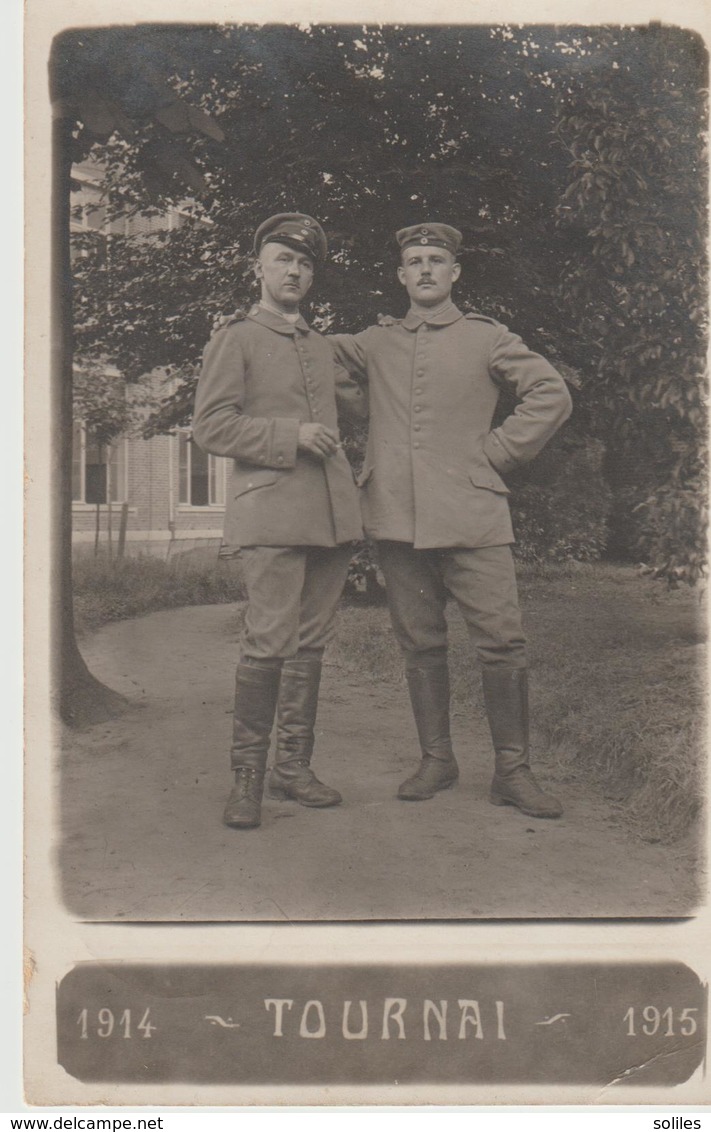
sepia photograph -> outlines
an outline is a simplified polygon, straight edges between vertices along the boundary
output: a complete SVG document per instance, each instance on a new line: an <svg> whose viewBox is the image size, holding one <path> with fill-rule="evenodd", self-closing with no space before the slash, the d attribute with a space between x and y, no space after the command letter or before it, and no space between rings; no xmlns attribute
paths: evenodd
<svg viewBox="0 0 711 1132"><path fill-rule="evenodd" d="M56 1062L74 1081L219 1086L234 1080L233 1043L243 1041L242 1084L507 1084L598 1087L681 1084L700 1068L706 1044L706 985L680 932L705 913L707 898L707 199L708 44L691 21L454 18L371 19L119 18L120 4L101 21L69 19L48 37L33 119L52 121L44 182L29 193L30 216L52 200L43 294L49 303L48 370L29 417L46 420L47 449L28 433L28 469L49 491L31 521L27 574L45 587L49 705L32 692L28 771L40 746L48 773L31 791L30 857L43 812L46 864L28 897L36 931L42 892L70 934L55 958ZM630 933L612 961L595 943L626 927ZM656 923L677 950L643 942ZM321 933L311 954L298 932ZM288 1053L275 1072L273 1046Z"/></svg>
<svg viewBox="0 0 711 1132"><path fill-rule="evenodd" d="M704 550L705 183L703 149L707 49L696 34L674 27L165 25L70 30L55 38L50 66L54 117L55 300L63 338L56 403L64 415L55 442L65 495L58 501L57 658L62 721L60 874L67 908L87 919L166 920L462 919L689 915L698 900L705 669L700 585Z"/></svg>

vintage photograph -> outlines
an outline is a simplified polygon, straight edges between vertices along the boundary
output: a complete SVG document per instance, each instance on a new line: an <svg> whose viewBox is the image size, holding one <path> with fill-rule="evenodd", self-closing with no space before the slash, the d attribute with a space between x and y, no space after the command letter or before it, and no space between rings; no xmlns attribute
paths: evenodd
<svg viewBox="0 0 711 1132"><path fill-rule="evenodd" d="M705 1097L708 968L706 619L707 45L704 14L631 9L504 11L310 8L296 14L271 1L256 12L157 0L74 0L69 11L28 5L26 73L26 490L25 1098L30 1105L636 1105L687 1105Z"/></svg>
<svg viewBox="0 0 711 1132"><path fill-rule="evenodd" d="M55 866L64 907L75 920L123 922L463 921L691 917L704 898L705 613L706 97L708 53L699 33L673 25L243 23L71 27L54 37L49 65L53 123L53 667L60 725Z"/></svg>

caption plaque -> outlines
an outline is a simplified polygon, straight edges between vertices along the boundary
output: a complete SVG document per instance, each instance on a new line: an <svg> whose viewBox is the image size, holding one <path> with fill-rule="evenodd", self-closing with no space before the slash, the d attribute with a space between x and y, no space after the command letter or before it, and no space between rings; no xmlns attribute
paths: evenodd
<svg viewBox="0 0 711 1132"><path fill-rule="evenodd" d="M674 1085L686 1081L703 1060L706 1046L707 995L698 977L683 964L433 965L347 965L339 966L77 964L57 987L58 1061L69 1074L84 1082L239 1084L485 1084L489 1083Z"/></svg>

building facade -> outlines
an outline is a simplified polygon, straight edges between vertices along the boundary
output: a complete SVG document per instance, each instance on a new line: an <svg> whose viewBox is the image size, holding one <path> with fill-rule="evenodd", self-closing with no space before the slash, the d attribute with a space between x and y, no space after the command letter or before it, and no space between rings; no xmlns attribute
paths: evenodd
<svg viewBox="0 0 711 1132"><path fill-rule="evenodd" d="M93 549L97 542L100 548L118 548L120 537L125 554L148 553L168 558L201 547L218 549L222 540L228 461L204 454L192 441L186 430L145 440L133 437L121 438L102 451L91 440L81 422L76 422L74 431L73 492L73 544L78 551ZM126 533L121 535L122 522Z"/></svg>
<svg viewBox="0 0 711 1132"><path fill-rule="evenodd" d="M148 553L167 558L199 548L218 550L222 540L229 461L205 454L193 443L188 429L145 439L137 435L122 436L108 445L99 445L81 419L75 419L73 437L73 544L77 553L100 548L118 550L120 544L124 554ZM158 218L123 218L107 222L101 199L100 170L87 161L73 168L72 232L95 231L145 236L158 228L174 228L182 223L181 210L175 209ZM120 381L120 374L108 364L102 371L107 380Z"/></svg>

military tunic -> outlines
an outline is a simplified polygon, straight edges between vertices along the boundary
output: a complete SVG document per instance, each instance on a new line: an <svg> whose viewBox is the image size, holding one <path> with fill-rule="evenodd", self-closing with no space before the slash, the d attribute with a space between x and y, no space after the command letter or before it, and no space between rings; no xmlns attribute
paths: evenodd
<svg viewBox="0 0 711 1132"><path fill-rule="evenodd" d="M441 655L447 648L446 602L449 594L457 600L482 664L526 667L526 654L510 546L513 536L505 484L500 475L535 456L572 410L565 382L550 364L501 324L479 315L464 315L452 304L426 318L410 311L404 320L387 319L355 336L333 335L337 356L350 371L368 380L370 407L369 435L361 483L364 526L377 543L393 626L408 665L417 664L423 655ZM519 397L519 404L498 429L490 430L500 391L507 386Z"/></svg>
<svg viewBox="0 0 711 1132"><path fill-rule="evenodd" d="M242 643L242 657L283 658L295 655L299 649L323 650L332 634L336 608L346 578L352 542L362 537L359 501L350 465L341 449L322 460L298 451L299 423L313 421L337 429L336 403L357 416L366 414L366 400L360 388L335 361L332 346L300 317L294 324L260 305L246 315L239 313L216 332L206 348L196 398L192 432L197 443L209 453L234 459L226 510L225 539L241 549L242 568L248 599Z"/></svg>
<svg viewBox="0 0 711 1132"><path fill-rule="evenodd" d="M334 360L332 346L300 317L295 325L259 305L246 315L238 314L214 334L205 350L195 403L192 435L199 446L212 454L234 459L226 509L225 540L236 546L312 546L331 547L359 539L363 533L352 471L342 450L321 461L297 450L299 424L312 421L337 429L336 400L356 414L364 414L364 399L360 388Z"/></svg>
<svg viewBox="0 0 711 1132"><path fill-rule="evenodd" d="M337 358L351 371L369 380L370 428L361 482L364 525L373 539L403 541L417 548L486 547L512 543L513 535L507 500L508 489L500 476L535 456L571 412L571 401L563 379L543 357L527 348L518 336L496 321L477 314L464 315L453 304L427 319L411 312L402 320L386 319L356 335L333 335ZM491 431L492 418L502 387L510 387L521 402L500 428Z"/></svg>

